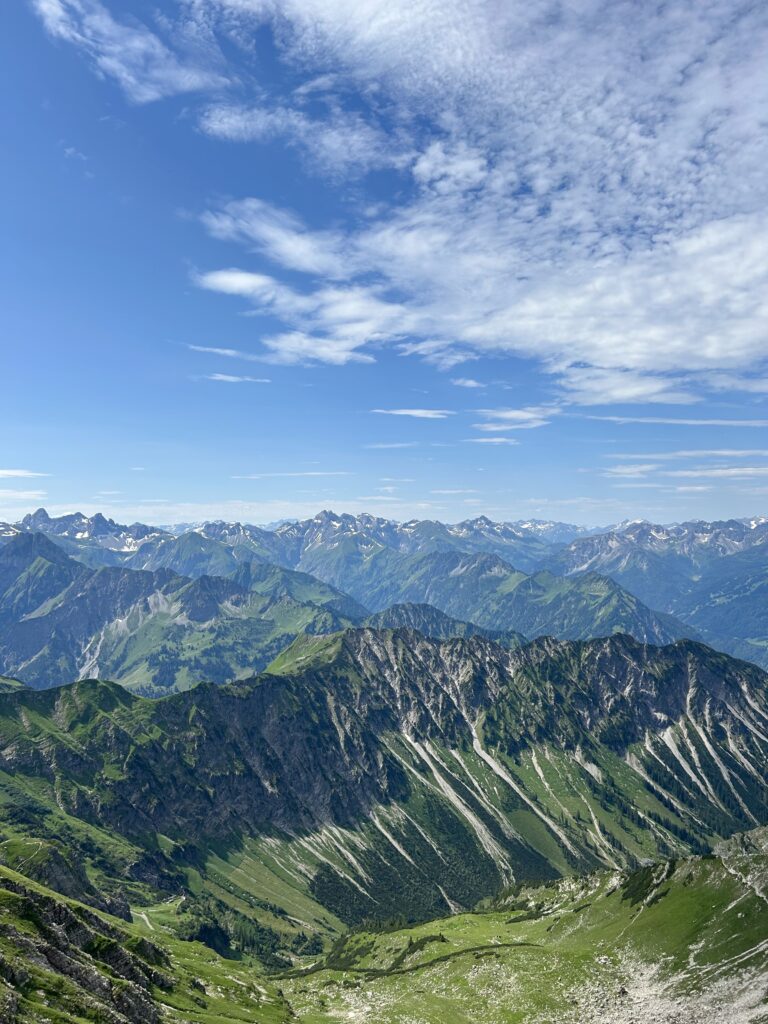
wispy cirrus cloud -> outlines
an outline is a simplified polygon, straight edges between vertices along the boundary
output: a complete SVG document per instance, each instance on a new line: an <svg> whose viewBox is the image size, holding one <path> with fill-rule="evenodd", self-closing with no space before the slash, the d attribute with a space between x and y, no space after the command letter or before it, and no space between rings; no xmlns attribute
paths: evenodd
<svg viewBox="0 0 768 1024"><path fill-rule="evenodd" d="M46 492L41 490L2 489L0 489L0 499L15 501L32 500L37 501L46 498Z"/></svg>
<svg viewBox="0 0 768 1024"><path fill-rule="evenodd" d="M206 354L213 354L224 358L237 359L248 361L261 361L260 357L248 352L242 350L230 348L197 345L190 344L186 347L191 351Z"/></svg>
<svg viewBox="0 0 768 1024"><path fill-rule="evenodd" d="M655 463L628 463L630 464L618 465L607 468L603 474L608 477L635 477L644 476L660 468L659 464Z"/></svg>
<svg viewBox="0 0 768 1024"><path fill-rule="evenodd" d="M348 476L353 475L348 471L287 471L283 472L267 472L251 474L237 475L233 476L232 479L239 480L256 480L274 478L304 478L337 477Z"/></svg>
<svg viewBox="0 0 768 1024"><path fill-rule="evenodd" d="M470 7L451 0L442 5L370 2L357 5L314 2L259 3L257 20L283 26L280 41L286 59L317 74L334 67L334 87L353 89L375 79L395 106L416 105L431 127L411 133L408 198L351 227L316 230L291 227L318 259L332 266L340 287L398 296L397 308L378 325L374 344L390 343L445 368L479 353L534 358L571 403L691 403L712 387L755 389L754 365L765 360L766 313L760 297L768 286L768 236L764 219L766 139L760 127L767 91L761 64L768 26L755 9L727 0L677 9L632 5L630 32L625 4L609 9L597 0L543 14L539 9ZM261 250L285 269L296 267L267 244ZM305 312L285 310L290 329ZM333 317L319 327L333 337Z"/></svg>
<svg viewBox="0 0 768 1024"><path fill-rule="evenodd" d="M269 378L258 378L250 376L241 376L218 373L213 373L205 377L208 381L227 383L251 383L268 384L272 382Z"/></svg>
<svg viewBox="0 0 768 1024"><path fill-rule="evenodd" d="M734 0L656 5L589 0L573 5L504 5L392 0L198 0L167 24L118 21L96 0L34 0L50 33L77 46L136 101L203 89L197 124L212 137L256 145L278 138L309 153L320 170L361 174L386 165L399 177L385 201L349 203L350 215L312 226L259 198L224 203L205 217L210 232L239 240L274 266L267 280L246 282L247 266L198 276L200 287L238 297L281 323L263 342L264 359L285 364L369 362L384 344L447 369L479 356L512 356L534 361L565 404L689 404L720 388L765 394L768 273L768 137L763 129L768 83L764 70L768 25L762 6ZM242 44L270 30L277 60L291 84L261 81ZM238 40L241 65L218 45L216 37ZM240 85L236 100L217 92L230 81ZM680 425L705 425L703 418L675 421Z"/></svg>
<svg viewBox="0 0 768 1024"><path fill-rule="evenodd" d="M0 469L0 479L19 478L29 478L46 477L50 475L50 474L28 470L29 469Z"/></svg>
<svg viewBox="0 0 768 1024"><path fill-rule="evenodd" d="M138 103L145 103L181 93L217 90L229 81L221 57L211 35L206 38L191 32L192 24L173 32L173 37L165 43L155 31L135 19L117 20L99 0L32 0L32 5L40 17L47 31L54 37L75 45L86 54L101 75L115 79L130 99Z"/></svg>
<svg viewBox="0 0 768 1024"><path fill-rule="evenodd" d="M481 409L476 411L486 421L474 424L476 429L491 432L524 429L534 429L548 425L559 410L553 407L537 406L531 406L522 408Z"/></svg>
<svg viewBox="0 0 768 1024"><path fill-rule="evenodd" d="M683 449L674 451L647 453L613 453L605 455L605 459L650 460L682 460L694 458L739 458L768 457L768 449L737 449L724 448L720 449Z"/></svg>
<svg viewBox="0 0 768 1024"><path fill-rule="evenodd" d="M652 424L676 426L689 426L743 428L763 428L768 427L768 419L737 419L715 418L687 418L671 417L589 415L585 418L619 424Z"/></svg>
<svg viewBox="0 0 768 1024"><path fill-rule="evenodd" d="M672 469L664 468L664 463L652 463L631 462L608 467L602 472L605 477L614 479L641 478L655 475L660 478L708 478L726 480L730 479L737 480L768 476L768 465L711 465L699 466L683 469Z"/></svg>
<svg viewBox="0 0 768 1024"><path fill-rule="evenodd" d="M464 443L469 443L490 445L499 446L519 445L520 443L517 439L505 437L476 437L464 439Z"/></svg>
<svg viewBox="0 0 768 1024"><path fill-rule="evenodd" d="M455 414L453 410L437 409L413 408L402 408L386 409L378 408L370 411L376 414L432 420L440 419L444 419Z"/></svg>
<svg viewBox="0 0 768 1024"><path fill-rule="evenodd" d="M688 478L744 479L768 476L768 466L742 466L718 467L701 467L693 469L664 471L662 475L667 477Z"/></svg>
<svg viewBox="0 0 768 1024"><path fill-rule="evenodd" d="M386 133L366 120L358 113L333 108L320 117L312 117L302 110L287 105L265 106L248 106L228 104L217 104L207 108L200 117L200 127L208 135L231 142L262 142L281 139L301 150L310 159L306 162L313 173L345 174L384 167L402 167L409 161L409 154L398 150Z"/></svg>

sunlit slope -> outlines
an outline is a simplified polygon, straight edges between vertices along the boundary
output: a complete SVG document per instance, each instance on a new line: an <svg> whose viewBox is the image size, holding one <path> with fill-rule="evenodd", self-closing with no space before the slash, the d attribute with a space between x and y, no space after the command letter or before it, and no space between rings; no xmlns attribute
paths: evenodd
<svg viewBox="0 0 768 1024"><path fill-rule="evenodd" d="M541 640L513 652L481 637L435 641L415 632L363 629L297 641L264 676L227 687L206 686L156 702L136 697L115 684L85 681L61 689L0 694L0 793L10 838L30 836L64 844L102 892L147 902L178 893L193 866L206 877L211 853L230 866L245 848L256 872L266 871L297 899L309 899L346 925L407 914L421 920L473 903L512 881L541 879L702 851L715 839L768 821L767 676L758 669L687 641L659 649L620 636L588 642Z"/></svg>
<svg viewBox="0 0 768 1024"><path fill-rule="evenodd" d="M373 933L358 933L338 942L325 958L281 981L281 987L302 1021L311 1024L340 1021L380 1024L556 1024L629 1024L635 1022L701 1024L754 1024L768 1020L768 862L765 830L722 848L718 856L661 863L631 872L606 872L537 889L524 888L494 903L483 912L449 917L413 928Z"/></svg>

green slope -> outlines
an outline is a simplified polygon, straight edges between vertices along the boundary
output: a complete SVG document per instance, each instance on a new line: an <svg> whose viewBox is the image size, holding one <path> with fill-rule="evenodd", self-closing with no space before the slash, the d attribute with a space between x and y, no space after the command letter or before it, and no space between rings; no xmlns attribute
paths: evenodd
<svg viewBox="0 0 768 1024"><path fill-rule="evenodd" d="M21 1021L153 1021L155 1012L176 1021L390 1021L630 1024L646 1006L649 1021L762 1020L747 1004L761 990L767 941L765 829L730 842L718 858L689 859L722 837L768 819L768 675L691 641L656 649L621 636L586 642L542 640L512 651L479 636L436 641L410 630L361 630L298 639L265 674L245 684L205 686L161 700L140 699L116 683L85 681L57 689L0 691L0 975L3 997ZM725 1017L725 1005L743 1006L745 1017ZM466 912L500 892L481 914ZM671 865L637 868L673 856Z"/></svg>
<svg viewBox="0 0 768 1024"><path fill-rule="evenodd" d="M466 1024L479 1020L493 1024L627 1024L637 1023L762 1024L768 1019L768 838L763 828L723 843L714 856L662 862L629 872L599 872L538 887L519 886L466 912L405 928L401 925L340 935L326 952L299 942L289 964L266 971L250 947L253 935L241 929L238 942L218 952L192 936L189 896L137 910L128 923L51 890L18 871L0 867L0 1016L8 1024L155 1024L166 1021L182 1024L258 1024L356 1022L368 1024Z"/></svg>
<svg viewBox="0 0 768 1024"><path fill-rule="evenodd" d="M348 564L341 547L333 552L338 561L338 572L317 571L330 582L343 578L345 590L366 606L380 611L395 603L427 603L457 619L471 622L490 630L514 630L528 637L552 635L562 638L577 639L623 632L650 642L662 643L691 634L692 630L668 615L654 612L609 578L592 573L563 577L544 572L526 575L494 555L447 552L405 554L382 547L356 563Z"/></svg>
<svg viewBox="0 0 768 1024"><path fill-rule="evenodd" d="M42 534L21 534L0 549L0 669L20 676L32 687L48 686L86 675L107 676L150 696L188 688L204 680L220 683L259 672L300 632L329 632L364 619L367 611L342 593L308 575L262 563L231 564L232 578L202 576L193 580L161 567L155 571L137 571L113 566L91 570L72 559ZM193 533L191 544L215 544Z"/></svg>
<svg viewBox="0 0 768 1024"><path fill-rule="evenodd" d="M482 636L508 647L514 648L528 642L523 635L512 630L507 631L486 629L471 622L467 622L452 618L430 604L406 603L393 605L368 617L363 624L374 629L397 629L404 628L413 629L430 638L437 639L444 639L474 636Z"/></svg>
<svg viewBox="0 0 768 1024"><path fill-rule="evenodd" d="M225 960L200 942L182 941L169 929L143 915L133 925L100 913L59 895L16 872L0 867L0 1019L9 1024L154 1024L164 1021L180 1024L224 1024L228 1022L279 1024L292 1018L290 1008L274 984L265 977L263 970L253 958L231 953Z"/></svg>
<svg viewBox="0 0 768 1024"><path fill-rule="evenodd" d="M323 960L282 980L281 986L299 1019L309 1024L346 1020L378 1024L466 1024L479 1020L493 1024L625 1024L638 1021L747 1024L768 1021L768 908L764 894L768 879L768 844L764 830L737 844L723 849L717 857L663 863L631 873L602 873L540 889L524 888L487 906L482 912L444 918L415 928L356 934L339 941Z"/></svg>
<svg viewBox="0 0 768 1024"><path fill-rule="evenodd" d="M768 677L757 669L690 642L656 649L620 636L592 642L539 641L512 652L480 637L434 642L415 632L362 629L326 637L304 637L254 681L225 687L205 686L155 702L135 697L118 685L86 681L56 690L0 694L0 793L8 838L63 842L96 888L117 900L153 902L182 892L194 875L204 894L212 895L212 861L264 878L282 895L272 902L286 911L285 898L313 905L311 928L327 930L318 906L346 924L408 912L415 919L435 916L454 904L466 907L513 879L549 878L604 866L624 868L650 858L704 850L713 839L768 820L768 795L763 780L768 767ZM292 930L272 909L261 907L273 926Z"/></svg>

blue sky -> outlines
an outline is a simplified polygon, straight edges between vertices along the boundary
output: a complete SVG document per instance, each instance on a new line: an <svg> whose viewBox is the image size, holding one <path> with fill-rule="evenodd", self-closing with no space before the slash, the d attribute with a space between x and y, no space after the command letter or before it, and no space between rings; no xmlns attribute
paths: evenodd
<svg viewBox="0 0 768 1024"><path fill-rule="evenodd" d="M641 516L661 521L751 515L768 509L768 135L766 131L768 8L738 1L477 3L470 0L193 0L153 1L37 0L3 5L0 64L5 79L0 117L8 156L0 168L3 410L0 456L0 518L12 520L39 505L163 523L219 517L259 522L331 508L408 518L537 517L601 524Z"/></svg>

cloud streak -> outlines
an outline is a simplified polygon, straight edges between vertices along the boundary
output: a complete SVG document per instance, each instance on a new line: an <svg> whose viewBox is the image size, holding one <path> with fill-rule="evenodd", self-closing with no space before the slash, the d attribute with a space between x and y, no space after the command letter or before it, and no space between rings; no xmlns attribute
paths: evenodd
<svg viewBox="0 0 768 1024"><path fill-rule="evenodd" d="M233 476L232 479L239 480L257 480L273 478L309 478L349 476L351 473L347 471L287 471L285 472L268 472Z"/></svg>
<svg viewBox="0 0 768 1024"><path fill-rule="evenodd" d="M219 373L216 373L205 376L207 380L215 382L230 383L251 383L268 384L272 382L269 378L259 378L248 376L241 376Z"/></svg>
<svg viewBox="0 0 768 1024"><path fill-rule="evenodd" d="M690 418L668 417L590 415L584 418L619 424L650 424L713 427L742 428L763 428L768 427L768 419L735 419L713 418Z"/></svg>
<svg viewBox="0 0 768 1024"><path fill-rule="evenodd" d="M25 469L0 469L0 479L19 478L31 478L46 477L51 474L32 471Z"/></svg>
<svg viewBox="0 0 768 1024"><path fill-rule="evenodd" d="M375 414L430 420L445 419L450 416L454 415L454 411L442 409L402 408L386 409L378 408L370 411Z"/></svg>

